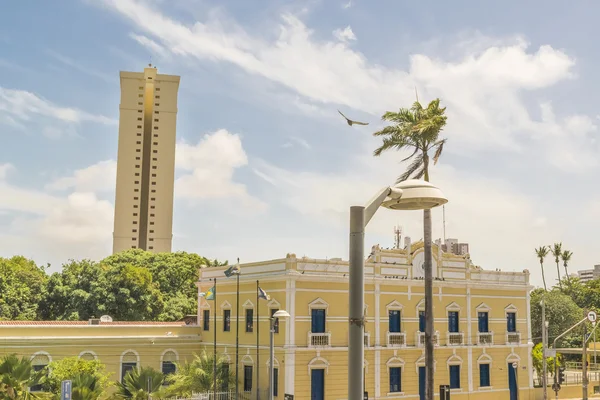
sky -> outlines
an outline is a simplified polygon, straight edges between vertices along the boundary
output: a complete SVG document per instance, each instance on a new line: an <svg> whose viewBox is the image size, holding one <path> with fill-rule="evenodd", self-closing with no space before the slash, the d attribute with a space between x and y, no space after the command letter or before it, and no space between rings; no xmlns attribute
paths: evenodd
<svg viewBox="0 0 600 400"><path fill-rule="evenodd" d="M173 248L223 260L247 262L284 257L288 253L315 258L348 257L348 207L365 203L381 188L394 183L405 167L402 153L392 152L376 158L371 156L379 141L371 134L384 126L380 115L413 104L416 92L423 103L439 97L447 109L448 123L441 135L448 139L439 163L431 169L431 179L450 199L445 208L446 237L469 243L472 261L485 269L512 271L530 270L532 284L541 285L540 267L533 248L558 242L574 253L568 270L588 269L600 261L595 245L600 209L597 94L600 90L597 20L600 4L591 0L567 4L561 1L420 3L392 0L264 0L256 3L237 0L58 0L51 2L5 2L0 17L0 256L25 255L57 272L68 259L101 259L111 253L117 145L120 70L140 71L151 62L162 73L181 76L179 96ZM381 209L367 228L366 243L392 247L395 225L414 241L422 238L422 212ZM442 209L433 209L433 238L444 237ZM545 261L546 281L555 283L557 275L553 258ZM370 124L349 127L336 110Z"/></svg>

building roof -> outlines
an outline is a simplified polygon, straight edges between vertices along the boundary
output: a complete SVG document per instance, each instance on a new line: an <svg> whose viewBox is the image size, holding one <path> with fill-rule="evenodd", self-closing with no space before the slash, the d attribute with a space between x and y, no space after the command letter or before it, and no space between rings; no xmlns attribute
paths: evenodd
<svg viewBox="0 0 600 400"><path fill-rule="evenodd" d="M138 326L142 325L149 326L187 326L184 321L171 322L149 321L124 321L102 322L93 325L88 321L22 321L6 320L4 321L0 321L0 326Z"/></svg>

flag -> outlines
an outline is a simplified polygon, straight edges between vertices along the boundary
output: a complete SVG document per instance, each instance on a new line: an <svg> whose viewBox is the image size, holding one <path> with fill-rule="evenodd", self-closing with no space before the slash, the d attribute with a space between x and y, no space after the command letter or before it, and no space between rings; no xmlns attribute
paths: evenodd
<svg viewBox="0 0 600 400"><path fill-rule="evenodd" d="M214 300L215 298L216 291L216 287L213 286L212 288L207 291L204 295L205 299L208 300Z"/></svg>
<svg viewBox="0 0 600 400"><path fill-rule="evenodd" d="M267 294L262 288L258 287L258 297L264 299L268 301L271 299L270 295Z"/></svg>
<svg viewBox="0 0 600 400"><path fill-rule="evenodd" d="M239 265L240 264L236 264L231 266L223 272L227 278L233 275L239 275L241 271Z"/></svg>

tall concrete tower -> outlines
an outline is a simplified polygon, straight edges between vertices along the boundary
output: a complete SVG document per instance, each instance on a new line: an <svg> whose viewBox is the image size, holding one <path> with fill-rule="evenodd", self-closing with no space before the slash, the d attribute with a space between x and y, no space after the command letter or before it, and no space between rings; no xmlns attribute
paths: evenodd
<svg viewBox="0 0 600 400"><path fill-rule="evenodd" d="M120 84L121 90L115 208L113 239L113 254L133 247L155 252L170 252L172 245L173 202L176 132L177 100L180 76L158 74L156 67L148 66L143 73L120 71Z"/></svg>

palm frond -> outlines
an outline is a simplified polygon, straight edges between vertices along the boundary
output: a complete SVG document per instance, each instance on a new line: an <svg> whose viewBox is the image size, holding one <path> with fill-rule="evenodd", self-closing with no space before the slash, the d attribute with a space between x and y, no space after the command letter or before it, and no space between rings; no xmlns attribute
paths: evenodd
<svg viewBox="0 0 600 400"><path fill-rule="evenodd" d="M418 169L423 167L423 154L421 153L415 157L413 161L403 174L397 179L397 183L410 179L411 175L413 175ZM420 178L415 178L418 179Z"/></svg>
<svg viewBox="0 0 600 400"><path fill-rule="evenodd" d="M443 151L443 147L447 139L443 139L433 144L431 147L436 149L433 158L434 165L436 165Z"/></svg>

